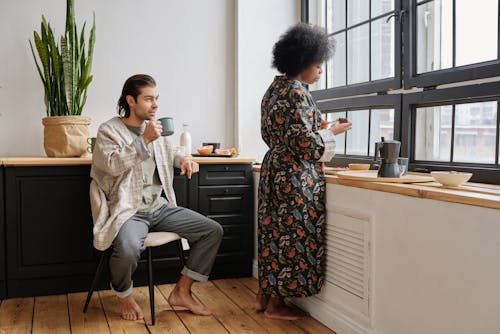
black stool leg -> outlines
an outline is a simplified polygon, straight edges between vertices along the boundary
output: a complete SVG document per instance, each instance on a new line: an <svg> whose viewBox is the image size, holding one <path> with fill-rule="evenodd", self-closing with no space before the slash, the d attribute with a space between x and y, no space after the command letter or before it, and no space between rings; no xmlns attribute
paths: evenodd
<svg viewBox="0 0 500 334"><path fill-rule="evenodd" d="M155 325L155 314L154 293L153 275L152 264L152 256L151 247L147 247L147 253L148 273L149 297L150 297L150 307L151 313L152 325Z"/></svg>
<svg viewBox="0 0 500 334"><path fill-rule="evenodd" d="M94 291L97 287L101 275L106 263L109 256L109 252L108 251L104 251L101 256L91 287L87 295L86 301L84 306L83 311L85 314L87 312L88 306Z"/></svg>
<svg viewBox="0 0 500 334"><path fill-rule="evenodd" d="M179 243L177 243L179 251L179 257L181 266L181 270L185 265L184 252L182 243L182 239L178 239L177 242Z"/></svg>

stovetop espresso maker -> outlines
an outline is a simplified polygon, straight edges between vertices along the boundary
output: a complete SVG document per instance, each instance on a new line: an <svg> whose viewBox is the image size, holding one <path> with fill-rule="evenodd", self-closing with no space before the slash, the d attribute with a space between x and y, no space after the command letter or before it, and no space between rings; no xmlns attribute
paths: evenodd
<svg viewBox="0 0 500 334"><path fill-rule="evenodd" d="M376 162L380 152L380 160L381 158L380 166L377 173L378 177L383 177L400 178L400 172L398 163L398 159L401 145L401 141L391 140L385 140L384 137L381 137L381 142L375 142L375 156L374 158Z"/></svg>

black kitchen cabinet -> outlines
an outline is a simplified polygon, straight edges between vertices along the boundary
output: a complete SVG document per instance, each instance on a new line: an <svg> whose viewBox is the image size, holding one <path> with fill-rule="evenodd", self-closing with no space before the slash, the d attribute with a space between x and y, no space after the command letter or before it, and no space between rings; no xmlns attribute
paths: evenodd
<svg viewBox="0 0 500 334"><path fill-rule="evenodd" d="M89 198L90 166L15 167L6 166L5 171L5 188L7 275L7 297L43 295L85 290L89 283L95 268L96 257L92 244L92 224Z"/></svg>
<svg viewBox="0 0 500 334"><path fill-rule="evenodd" d="M220 223L224 230L224 236L215 262L214 269L211 275L212 278L241 277L248 277L252 275L253 231L253 218L254 214L252 180L252 166L248 164L239 164L231 165L201 165L198 177L198 205L196 210Z"/></svg>
<svg viewBox="0 0 500 334"><path fill-rule="evenodd" d="M92 247L92 222L88 192L90 181L90 166L55 166L21 167L5 166L0 180L3 197L0 201L2 208L0 219L0 240L6 241L0 251L0 268L7 268L0 273L0 296L17 297L56 294L88 290L101 253ZM212 278L251 276L253 228L253 210L251 169L249 165L200 165L200 172L189 180L176 170L174 185L178 205L190 208L214 219L222 224L225 234L214 268ZM155 277L156 283L171 283L177 280L180 272L178 254L175 243L153 249ZM141 262L133 278L135 285L146 285L145 263ZM101 288L107 288L104 279Z"/></svg>
<svg viewBox="0 0 500 334"><path fill-rule="evenodd" d="M5 219L4 196L4 168L0 166L0 299L4 299L6 296L6 274L5 276L6 271L5 250Z"/></svg>

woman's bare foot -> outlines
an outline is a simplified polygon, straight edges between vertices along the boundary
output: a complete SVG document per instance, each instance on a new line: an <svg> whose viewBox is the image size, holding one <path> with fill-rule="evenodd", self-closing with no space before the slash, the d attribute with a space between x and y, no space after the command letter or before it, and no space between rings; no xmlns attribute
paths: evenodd
<svg viewBox="0 0 500 334"><path fill-rule="evenodd" d="M168 298L168 301L171 306L175 306L184 307L190 310L194 314L199 315L208 316L212 314L212 312L202 305L195 300L191 295L190 290L184 291L176 286Z"/></svg>
<svg viewBox="0 0 500 334"><path fill-rule="evenodd" d="M261 312L265 310L267 306L269 298L267 297L269 296L264 295L262 291L259 289L258 293L257 293L255 302L253 303L252 308L258 312Z"/></svg>
<svg viewBox="0 0 500 334"><path fill-rule="evenodd" d="M267 307L264 313L265 316L272 319L289 320L298 320L306 316L305 312L295 307L288 306L284 301L284 299L279 297L271 296L267 305Z"/></svg>
<svg viewBox="0 0 500 334"><path fill-rule="evenodd" d="M126 320L142 320L144 317L143 313L141 309L132 296L133 295L129 295L128 297L122 298L118 297L119 302L120 306L120 310L122 318Z"/></svg>

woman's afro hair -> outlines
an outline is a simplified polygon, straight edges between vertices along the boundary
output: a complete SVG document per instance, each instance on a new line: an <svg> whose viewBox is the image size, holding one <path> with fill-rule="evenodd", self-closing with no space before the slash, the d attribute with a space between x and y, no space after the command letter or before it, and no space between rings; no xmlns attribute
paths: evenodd
<svg viewBox="0 0 500 334"><path fill-rule="evenodd" d="M298 23L287 30L274 45L273 50L273 58L272 65L281 73L287 74L288 77L294 77L315 63L321 63L330 58L333 53L333 45L324 30L318 27L309 25L304 23Z"/></svg>

